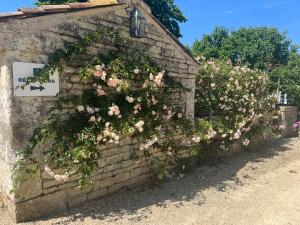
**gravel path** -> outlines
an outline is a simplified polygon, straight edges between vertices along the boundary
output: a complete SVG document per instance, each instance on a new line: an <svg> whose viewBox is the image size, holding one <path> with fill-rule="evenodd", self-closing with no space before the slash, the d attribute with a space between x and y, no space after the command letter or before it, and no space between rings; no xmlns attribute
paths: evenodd
<svg viewBox="0 0 300 225"><path fill-rule="evenodd" d="M242 152L216 167L201 167L181 178L151 187L146 187L130 190L125 190L116 194L85 204L80 208L65 212L59 215L22 225L63 225L67 224L76 225L126 225L130 224L149 225L256 225L300 225L300 138L278 140L260 149L247 150ZM0 211L0 225L8 225L12 224L4 210Z"/></svg>

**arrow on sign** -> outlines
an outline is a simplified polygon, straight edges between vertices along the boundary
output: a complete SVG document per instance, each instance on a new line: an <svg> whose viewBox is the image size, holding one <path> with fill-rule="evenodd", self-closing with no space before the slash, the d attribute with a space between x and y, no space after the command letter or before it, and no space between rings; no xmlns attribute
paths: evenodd
<svg viewBox="0 0 300 225"><path fill-rule="evenodd" d="M32 91L36 90L40 90L41 91L45 89L43 86L36 87L34 86L30 86L30 90Z"/></svg>

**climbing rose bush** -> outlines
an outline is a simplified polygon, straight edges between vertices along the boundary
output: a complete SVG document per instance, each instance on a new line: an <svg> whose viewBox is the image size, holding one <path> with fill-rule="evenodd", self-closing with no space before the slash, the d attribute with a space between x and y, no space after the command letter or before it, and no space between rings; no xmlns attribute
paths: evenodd
<svg viewBox="0 0 300 225"><path fill-rule="evenodd" d="M80 187L87 185L88 179L92 172L98 165L98 160L101 156L101 147L111 143L117 148L121 141L130 138L137 138L140 144L135 153L136 157L141 150L148 158L153 170L161 179L168 175L168 169L176 165L178 152L191 147L182 145L182 137L190 132L190 122L185 116L184 109L179 106L175 106L169 102L171 94L185 92L184 87L178 82L168 76L168 72L160 68L149 55L135 51L120 49L109 54L96 57L86 66L82 67L79 75L86 88L82 95L62 97L57 101L57 105L54 109L56 113L52 113L50 117L36 133L30 143L30 149L34 149L38 145L49 145L42 159L38 164L47 174L59 181L66 182L72 175L76 174ZM159 148L164 156L158 158L151 154L151 149ZM67 116L58 111L71 107L74 112Z"/></svg>
<svg viewBox="0 0 300 225"><path fill-rule="evenodd" d="M197 118L203 118L196 123L196 128L194 141L199 143L200 141L209 142L217 139L220 143L220 147L223 151L228 149L228 143L240 140L245 147L250 143L250 137L244 137L243 134L250 132L255 120L259 120L264 123L273 125L274 119L277 119L275 111L275 104L276 98L269 95L268 90L269 80L267 74L257 70L252 70L246 67L236 66L232 66L231 61L207 61L202 57L198 57L200 64L200 70L196 80L196 95L195 114ZM271 118L268 114L272 112Z"/></svg>

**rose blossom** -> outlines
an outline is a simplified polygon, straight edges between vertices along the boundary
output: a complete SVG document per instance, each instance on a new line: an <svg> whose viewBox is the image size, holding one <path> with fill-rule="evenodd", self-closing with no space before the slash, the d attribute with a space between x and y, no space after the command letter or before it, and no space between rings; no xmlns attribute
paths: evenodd
<svg viewBox="0 0 300 225"><path fill-rule="evenodd" d="M242 144L244 145L242 146L248 146L250 142L248 139L245 139Z"/></svg>
<svg viewBox="0 0 300 225"><path fill-rule="evenodd" d="M162 79L164 75L164 74L165 73L161 72L156 76L155 76L154 80L153 80L157 86L162 86Z"/></svg>
<svg viewBox="0 0 300 225"><path fill-rule="evenodd" d="M91 122L95 122L96 120L95 116L92 116L89 121Z"/></svg>
<svg viewBox="0 0 300 225"><path fill-rule="evenodd" d="M86 109L88 113L93 114L95 112L94 109L89 106L87 106Z"/></svg>
<svg viewBox="0 0 300 225"><path fill-rule="evenodd" d="M101 88L97 88L97 95L100 96L105 96L106 95L105 91Z"/></svg>
<svg viewBox="0 0 300 225"><path fill-rule="evenodd" d="M103 81L107 79L106 78L107 74L106 71L103 70L102 73L101 78Z"/></svg>
<svg viewBox="0 0 300 225"><path fill-rule="evenodd" d="M99 143L103 138L103 136L102 135L98 135L97 138L96 138Z"/></svg>
<svg viewBox="0 0 300 225"><path fill-rule="evenodd" d="M81 105L77 106L77 110L80 112L83 112L85 109L85 107Z"/></svg>
<svg viewBox="0 0 300 225"><path fill-rule="evenodd" d="M55 174L51 169L50 167L46 165L44 168L44 171L50 176L54 177L55 175Z"/></svg>
<svg viewBox="0 0 300 225"><path fill-rule="evenodd" d="M141 103L140 105L139 103L135 105L134 108L134 114L137 114L142 108L141 107Z"/></svg>
<svg viewBox="0 0 300 225"><path fill-rule="evenodd" d="M144 126L145 122L141 120L140 122L139 120L139 122L135 124L135 128L140 132L143 132L144 128L143 130L143 124Z"/></svg>
<svg viewBox="0 0 300 225"><path fill-rule="evenodd" d="M153 78L154 78L152 73L149 74L149 78L152 82Z"/></svg>
<svg viewBox="0 0 300 225"><path fill-rule="evenodd" d="M103 69L102 68L101 65L97 65L96 64L95 69L99 71Z"/></svg>
<svg viewBox="0 0 300 225"><path fill-rule="evenodd" d="M101 77L102 73L102 71L99 71L97 70L93 72L93 75L96 77Z"/></svg>
<svg viewBox="0 0 300 225"><path fill-rule="evenodd" d="M134 98L129 96L125 96L127 97L125 98L127 102L132 103L134 102Z"/></svg>
<svg viewBox="0 0 300 225"><path fill-rule="evenodd" d="M110 78L107 83L109 87L117 87L117 86L119 82L119 80L115 78Z"/></svg>
<svg viewBox="0 0 300 225"><path fill-rule="evenodd" d="M120 115L120 110L118 106L114 104L113 103L111 107L109 107L109 110L108 115L111 116L115 115L118 116Z"/></svg>
<svg viewBox="0 0 300 225"><path fill-rule="evenodd" d="M201 139L199 136L195 136L197 137L194 137L193 136L192 141L196 143L200 143Z"/></svg>

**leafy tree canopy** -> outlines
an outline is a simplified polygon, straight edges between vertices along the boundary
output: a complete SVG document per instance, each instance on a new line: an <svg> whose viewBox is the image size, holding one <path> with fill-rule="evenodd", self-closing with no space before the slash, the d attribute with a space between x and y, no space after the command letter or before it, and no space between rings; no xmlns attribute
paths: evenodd
<svg viewBox="0 0 300 225"><path fill-rule="evenodd" d="M182 36L180 32L179 22L180 23L182 23L187 21L187 20L183 13L179 8L179 7L175 5L174 0L145 0L146 3L151 7L153 15L160 20L161 23L172 33L178 38Z"/></svg>
<svg viewBox="0 0 300 225"><path fill-rule="evenodd" d="M180 32L179 22L180 23L182 23L187 21L187 20L183 13L179 8L176 4L175 6L174 0L145 0L145 1L150 7L154 16L172 33L178 38L182 36ZM49 4L59 4L75 2L86 2L89 0L38 0L36 4L38 5Z"/></svg>
<svg viewBox="0 0 300 225"><path fill-rule="evenodd" d="M210 59L216 58L217 59L231 59L234 64L242 64L252 68L268 71L272 70L278 66L287 64L290 55L292 51L295 51L295 47L292 46L291 41L286 38L286 33L281 33L275 28L262 27L254 28L241 28L235 31L231 31L223 27L216 27L212 34L203 36L202 40L196 40L192 47L193 54L197 56L200 55Z"/></svg>
<svg viewBox="0 0 300 225"><path fill-rule="evenodd" d="M300 107L300 55L296 53L292 53L289 61L287 65L276 68L270 75L271 80L273 81L272 84L272 89L274 92L277 88L279 83L279 85L280 91L284 94L288 94L288 103Z"/></svg>

